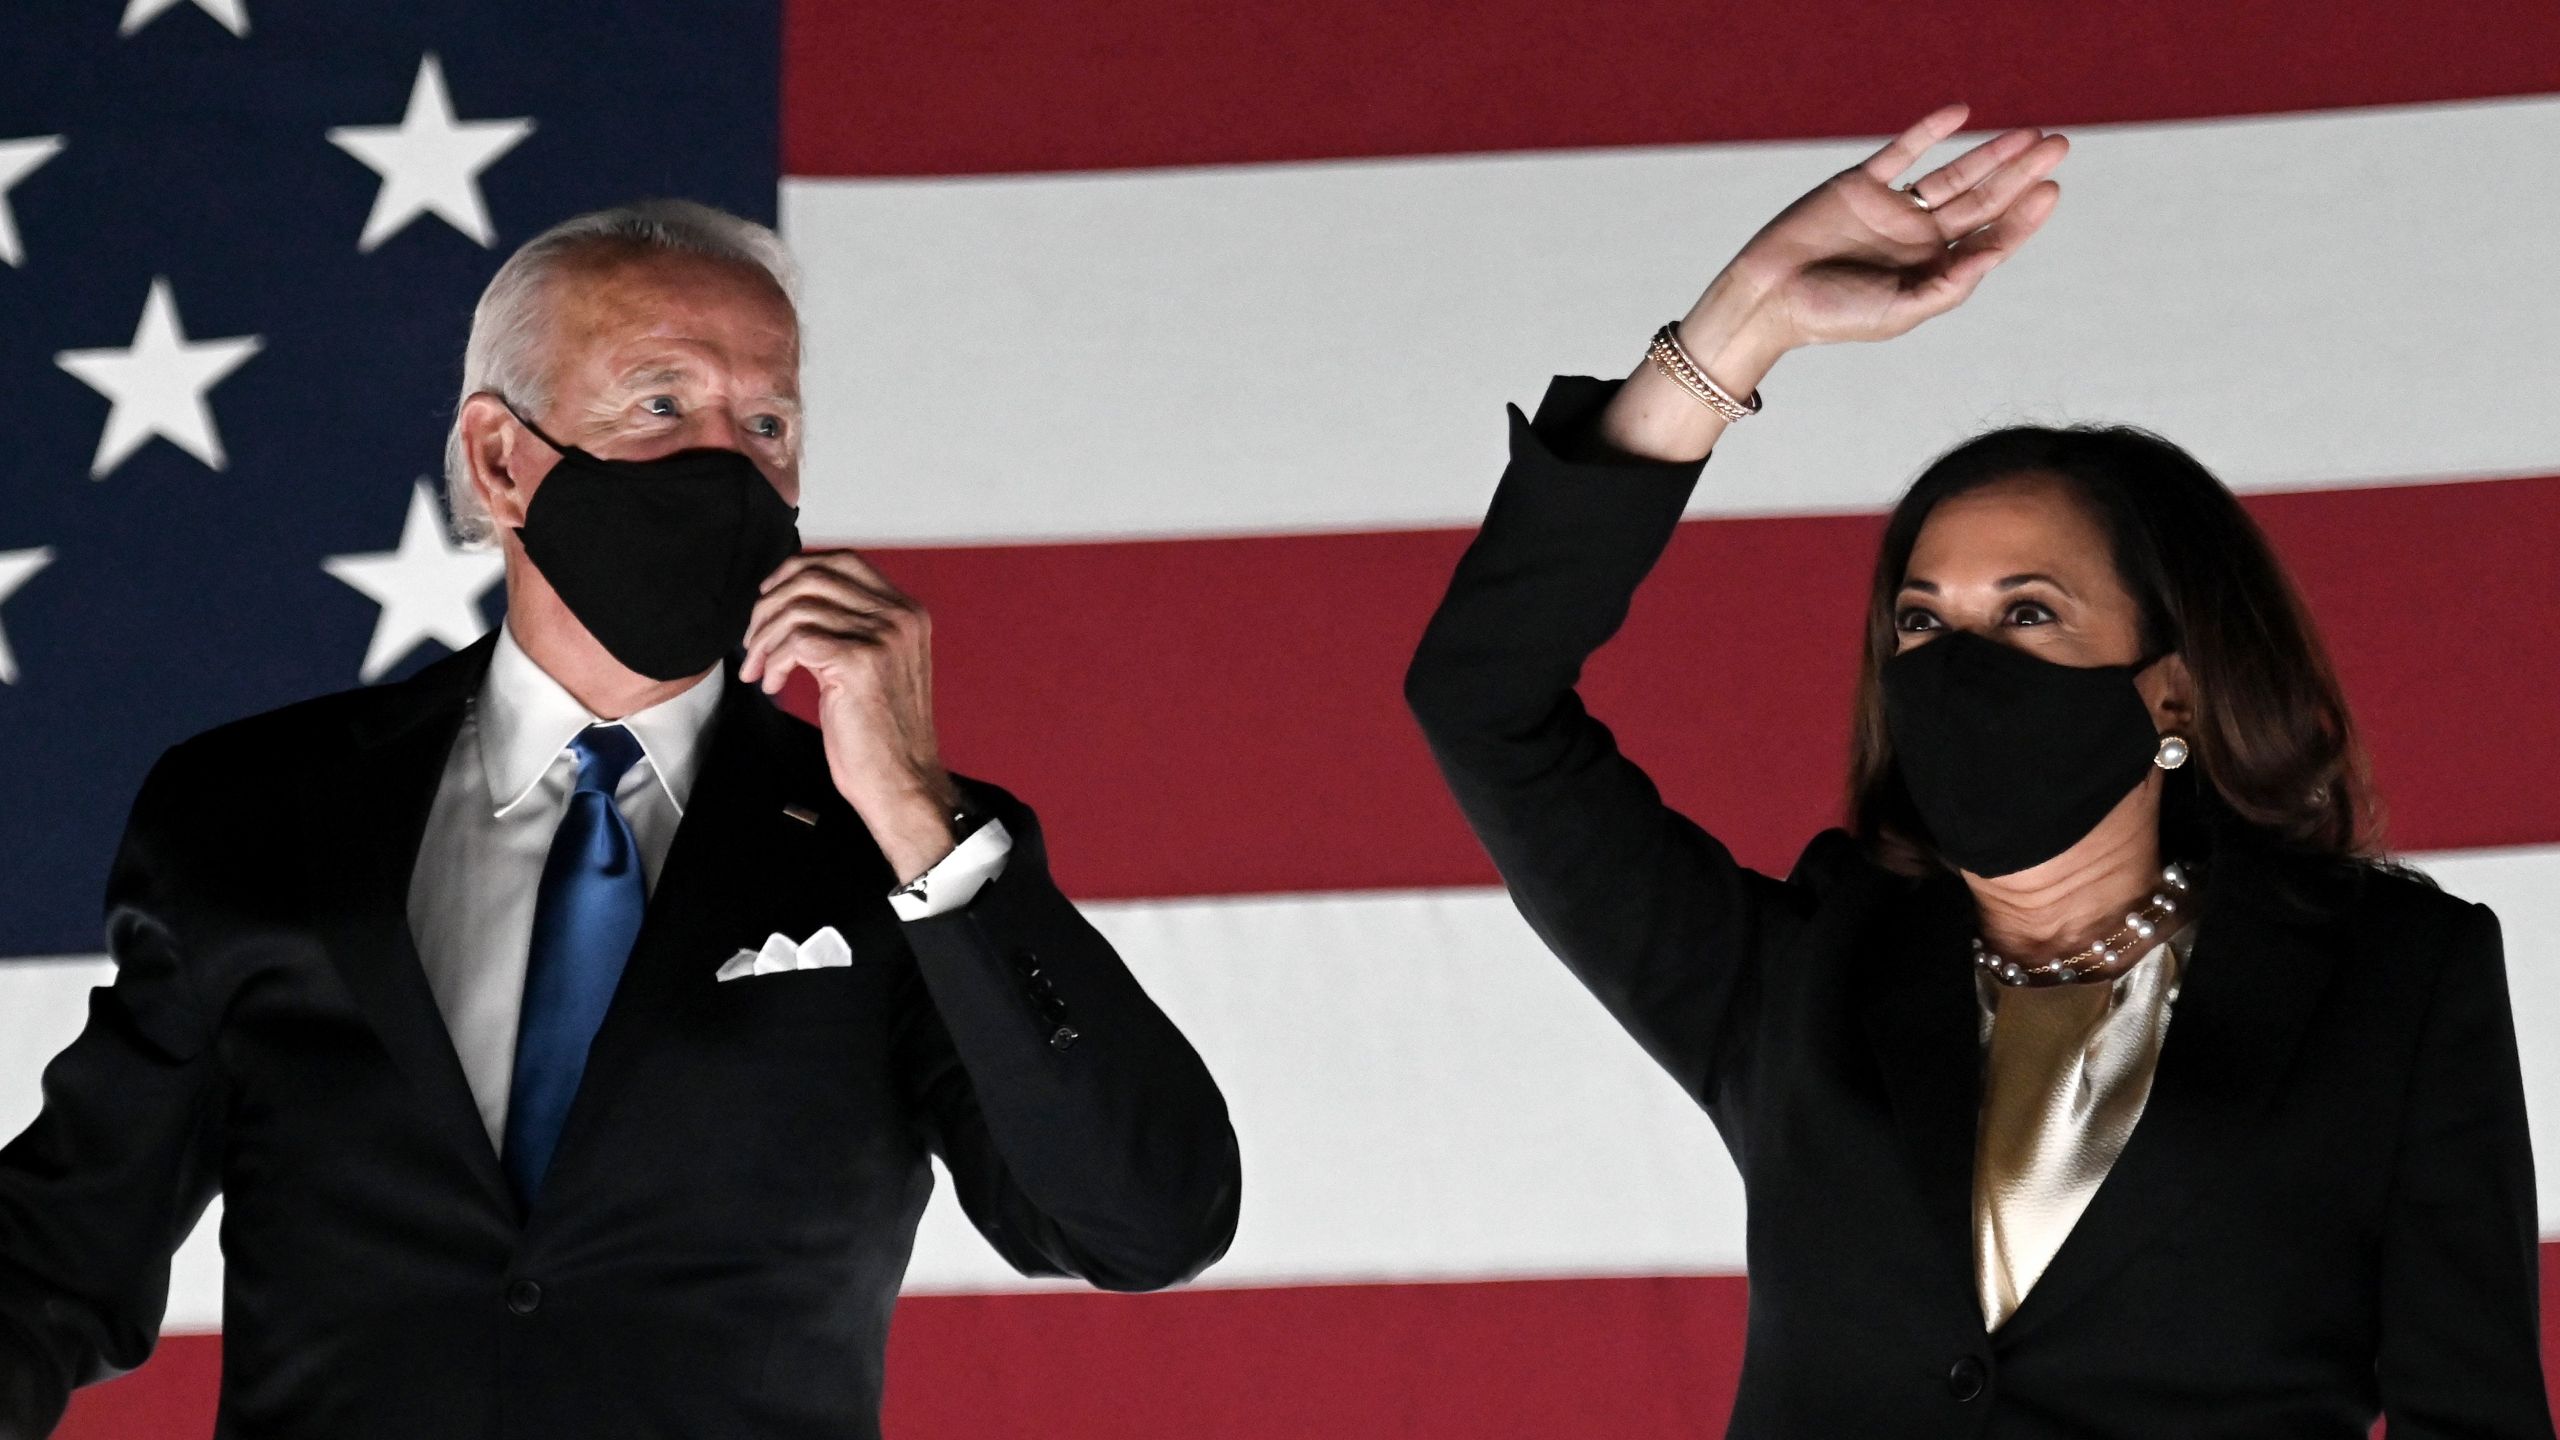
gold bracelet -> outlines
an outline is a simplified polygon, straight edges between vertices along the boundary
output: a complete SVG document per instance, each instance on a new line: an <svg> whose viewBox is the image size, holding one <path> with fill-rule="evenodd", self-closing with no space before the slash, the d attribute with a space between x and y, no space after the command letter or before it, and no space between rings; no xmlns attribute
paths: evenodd
<svg viewBox="0 0 2560 1440"><path fill-rule="evenodd" d="M1739 421L1760 411L1762 404L1760 393L1755 386L1747 401L1738 401L1713 381L1680 344L1675 328L1677 321L1663 324L1654 336L1647 356L1655 367L1730 422Z"/></svg>

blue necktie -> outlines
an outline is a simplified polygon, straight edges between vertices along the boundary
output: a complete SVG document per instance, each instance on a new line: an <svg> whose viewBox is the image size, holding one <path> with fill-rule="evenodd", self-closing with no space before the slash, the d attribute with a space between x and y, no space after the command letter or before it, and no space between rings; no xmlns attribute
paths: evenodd
<svg viewBox="0 0 2560 1440"><path fill-rule="evenodd" d="M538 892L517 1039L502 1155L505 1171L524 1205L531 1207L550 1162L590 1049L640 928L646 904L645 881L635 836L613 799L620 779L644 754L637 738L621 726L589 726L568 747L578 762L578 779L547 856Z"/></svg>

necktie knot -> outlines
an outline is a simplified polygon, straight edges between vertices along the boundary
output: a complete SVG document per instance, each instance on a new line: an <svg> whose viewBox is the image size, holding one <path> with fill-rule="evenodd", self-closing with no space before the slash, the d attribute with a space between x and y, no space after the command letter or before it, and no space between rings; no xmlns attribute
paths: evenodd
<svg viewBox="0 0 2560 1440"><path fill-rule="evenodd" d="M609 799L615 794L622 778L645 754L640 742L626 726L614 725L590 725L572 739L569 748L579 764L576 791L598 793Z"/></svg>

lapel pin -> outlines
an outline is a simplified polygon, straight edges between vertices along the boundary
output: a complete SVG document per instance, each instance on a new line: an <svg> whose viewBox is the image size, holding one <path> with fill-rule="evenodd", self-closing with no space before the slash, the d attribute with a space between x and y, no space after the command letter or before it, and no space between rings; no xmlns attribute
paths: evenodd
<svg viewBox="0 0 2560 1440"><path fill-rule="evenodd" d="M805 825L814 826L818 823L818 815L814 809L798 804L790 804L783 807L784 815Z"/></svg>

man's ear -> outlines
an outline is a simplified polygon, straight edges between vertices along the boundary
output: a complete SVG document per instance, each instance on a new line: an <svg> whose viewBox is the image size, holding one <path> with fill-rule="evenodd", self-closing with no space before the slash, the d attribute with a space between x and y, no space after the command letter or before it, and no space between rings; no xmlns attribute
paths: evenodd
<svg viewBox="0 0 2560 1440"><path fill-rule="evenodd" d="M464 399L459 410L463 458L469 469L472 486L493 522L504 530L521 525L535 484L549 468L550 454L531 440L497 395L481 391Z"/></svg>

